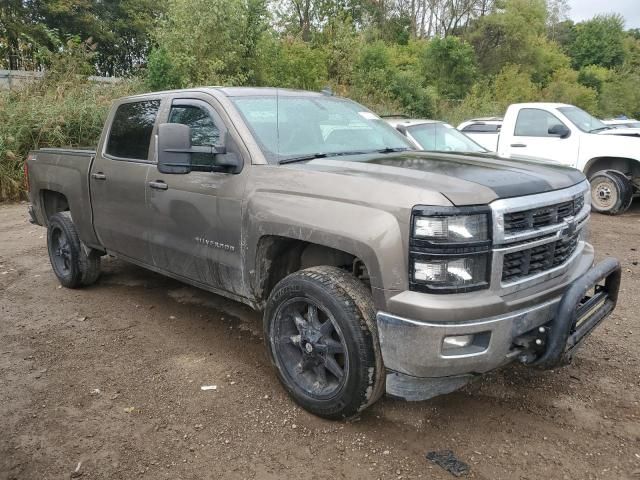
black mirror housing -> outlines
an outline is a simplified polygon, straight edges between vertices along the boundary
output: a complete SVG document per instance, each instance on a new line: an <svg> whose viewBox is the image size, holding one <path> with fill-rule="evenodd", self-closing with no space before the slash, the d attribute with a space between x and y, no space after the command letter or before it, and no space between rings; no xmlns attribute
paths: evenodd
<svg viewBox="0 0 640 480"><path fill-rule="evenodd" d="M185 174L191 172L191 130L189 126L175 123L166 123L158 125L157 142L157 155L158 161L157 168L161 173L174 174Z"/></svg>
<svg viewBox="0 0 640 480"><path fill-rule="evenodd" d="M556 124L551 126L548 130L548 134L555 136L557 136L564 139L570 136L571 132L568 127L562 124Z"/></svg>
<svg viewBox="0 0 640 480"><path fill-rule="evenodd" d="M158 125L157 144L158 169L161 173L172 174L186 174L192 171L229 173L239 173L242 169L242 162L240 157L234 152L227 151L226 143L216 145L200 146L191 146L191 129L188 125L173 123L166 123ZM193 154L203 154L211 157L211 164L203 165L194 163Z"/></svg>

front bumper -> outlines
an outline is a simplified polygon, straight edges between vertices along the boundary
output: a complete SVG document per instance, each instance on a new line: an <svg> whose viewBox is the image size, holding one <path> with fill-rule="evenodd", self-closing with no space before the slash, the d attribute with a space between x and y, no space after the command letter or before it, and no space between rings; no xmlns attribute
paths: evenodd
<svg viewBox="0 0 640 480"><path fill-rule="evenodd" d="M517 359L525 363L545 368L550 368L569 361L582 340L615 308L620 281L620 265L616 259L607 259L590 269L571 283L562 295L539 304L501 315L465 322L431 322L417 321L381 312L377 316L378 331L382 356L387 371L387 393L409 399L424 399L459 388L475 375L487 372ZM466 340L458 346L444 340L450 336Z"/></svg>

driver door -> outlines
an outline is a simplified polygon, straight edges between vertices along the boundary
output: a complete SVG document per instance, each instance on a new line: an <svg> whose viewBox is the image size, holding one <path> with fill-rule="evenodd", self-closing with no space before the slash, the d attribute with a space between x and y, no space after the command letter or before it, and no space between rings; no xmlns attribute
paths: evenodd
<svg viewBox="0 0 640 480"><path fill-rule="evenodd" d="M522 155L536 157L549 160L566 166L576 166L579 143L579 135L571 134L565 138L549 133L549 129L555 125L563 125L571 131L570 127L565 125L558 117L545 110L534 108L523 108L518 113L513 136L507 146L507 154L512 155Z"/></svg>
<svg viewBox="0 0 640 480"><path fill-rule="evenodd" d="M153 225L150 234L149 242L153 264L160 269L209 288L242 294L241 224L242 218L242 202L248 169L243 169L239 174L216 172L193 171L186 174L174 174L160 173L156 165L151 167L147 179L147 191ZM172 98L170 107L161 120L168 123L180 123L191 127L192 146L220 145L227 136L227 128L219 114L207 100L212 97L193 95L190 99L177 96ZM219 155L197 153L192 155L192 164L211 165ZM226 146L228 154L239 154L230 139Z"/></svg>

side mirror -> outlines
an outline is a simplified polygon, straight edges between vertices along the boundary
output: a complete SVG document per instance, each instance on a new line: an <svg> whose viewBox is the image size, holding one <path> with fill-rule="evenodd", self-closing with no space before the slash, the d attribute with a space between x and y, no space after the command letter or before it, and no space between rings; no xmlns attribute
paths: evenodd
<svg viewBox="0 0 640 480"><path fill-rule="evenodd" d="M556 124L550 127L549 126L548 133L550 135L557 136L562 139L566 138L570 136L571 132L569 128L562 124Z"/></svg>
<svg viewBox="0 0 640 480"><path fill-rule="evenodd" d="M186 174L194 171L232 173L239 173L242 169L242 162L239 156L235 153L227 151L226 144L202 146L192 146L191 142L192 134L190 127L182 124L172 123L165 123L158 126L157 143L158 169L161 173L174 174Z"/></svg>
<svg viewBox="0 0 640 480"><path fill-rule="evenodd" d="M167 123L158 125L157 142L158 169L161 173L174 174L185 174L191 172L191 158L192 154L191 145L191 131L190 127L182 124L172 123Z"/></svg>
<svg viewBox="0 0 640 480"><path fill-rule="evenodd" d="M213 165L213 171L236 174L241 172L243 165L241 158L233 149L227 151L227 145L232 145L229 132L226 132L223 145L213 145L213 151L215 154L215 159Z"/></svg>

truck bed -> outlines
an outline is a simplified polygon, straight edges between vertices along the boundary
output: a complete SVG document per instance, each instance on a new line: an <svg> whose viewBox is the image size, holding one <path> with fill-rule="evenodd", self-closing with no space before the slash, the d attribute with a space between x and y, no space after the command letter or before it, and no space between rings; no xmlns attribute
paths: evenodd
<svg viewBox="0 0 640 480"><path fill-rule="evenodd" d="M40 192L35 196L31 196L34 216L37 223L43 225L47 225L49 214L44 206L51 203L44 200L51 200L51 196L56 196L56 201L67 203L69 209L73 212L75 223L81 238L88 239L88 245L93 238L97 242L92 226L92 212L89 187L89 173L96 151L88 148L76 149L54 148L45 148L31 152L27 165L31 192Z"/></svg>

